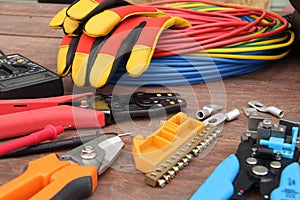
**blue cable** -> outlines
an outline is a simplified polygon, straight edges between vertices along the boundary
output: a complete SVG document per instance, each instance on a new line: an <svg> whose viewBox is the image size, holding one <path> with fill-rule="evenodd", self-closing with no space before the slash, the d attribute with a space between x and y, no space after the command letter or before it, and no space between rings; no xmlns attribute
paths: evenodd
<svg viewBox="0 0 300 200"><path fill-rule="evenodd" d="M139 77L132 77L127 74L126 69L127 58L123 59L117 71L110 82L111 84L134 85L162 85L166 86L177 85L196 84L219 80L249 73L259 70L269 65L273 61L269 60L257 60L253 59L249 60L245 59L234 59L213 57L213 53L206 56L192 56L182 55L152 58L151 62L147 70ZM254 57L256 55L273 56L282 54L283 52L287 52L289 47L281 47L283 48L256 51L240 52L235 52L236 55L250 55ZM242 20L252 20L250 17L246 17Z"/></svg>
<svg viewBox="0 0 300 200"><path fill-rule="evenodd" d="M196 84L219 80L230 77L249 73L263 68L269 65L271 61L259 60L242 60L233 59L217 58L194 56L168 56L170 57L153 58L149 67L140 77L131 77L126 72L125 66L126 60L122 61L121 66L116 73L110 83L116 84L116 83L124 85L177 85Z"/></svg>
<svg viewBox="0 0 300 200"><path fill-rule="evenodd" d="M123 59L117 71L110 82L114 84L133 85L166 85L164 86L174 85L197 84L211 81L222 80L222 79L249 73L259 70L267 66L273 62L272 59L277 55L283 55L283 53L288 52L290 47L288 46L278 45L276 49L274 45L271 50L269 43L258 43L264 40L271 40L279 38L284 38L287 33L290 37L284 41L280 40L277 42L272 41L271 45L276 44L287 43L292 36L288 32L285 31L275 34L239 43L235 43L233 46L227 45L215 49L220 49L224 48L232 50L232 53L226 53L230 51L218 53L210 53L205 56L200 55L198 56L193 56L181 55L153 58L147 70L140 77L132 77L128 75L126 68L127 58ZM242 13L234 16L250 23L256 21L256 17L252 17L249 13L245 13L242 17ZM265 32L276 29L284 23L279 20L273 26L264 26L261 30ZM232 55L240 55L235 58L219 58L220 54L225 56ZM265 47L270 47L263 50L254 51L253 48L258 47ZM264 60L258 60L258 56L262 56L271 57ZM185 38L178 38L178 43L185 42ZM243 52L239 52L240 48L236 48L239 47L243 48ZM188 9L194 10L198 10L198 7ZM255 59L247 59L250 56ZM193 47L198 44L192 43ZM214 7L209 5L206 8ZM247 49L247 47L251 47L251 50ZM213 57L217 54L218 54L218 57ZM266 20L272 20L271 18ZM204 6L200 8L205 8Z"/></svg>

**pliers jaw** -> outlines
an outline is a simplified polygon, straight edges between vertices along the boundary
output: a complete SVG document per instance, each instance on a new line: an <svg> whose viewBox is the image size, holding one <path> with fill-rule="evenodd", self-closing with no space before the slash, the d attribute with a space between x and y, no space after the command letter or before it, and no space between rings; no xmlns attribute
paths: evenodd
<svg viewBox="0 0 300 200"><path fill-rule="evenodd" d="M98 94L96 95L87 95L67 103L71 106L80 107L82 107L81 108L97 110L103 112L105 115L105 125L109 125L115 123L113 117L110 103L111 95L108 95Z"/></svg>
<svg viewBox="0 0 300 200"><path fill-rule="evenodd" d="M106 136L100 137L73 149L67 152L63 155L61 157L62 160L67 160L80 165L85 166L95 166L97 169L99 175L101 175L111 164L117 157L121 150L124 145L119 136L112 135L111 133Z"/></svg>

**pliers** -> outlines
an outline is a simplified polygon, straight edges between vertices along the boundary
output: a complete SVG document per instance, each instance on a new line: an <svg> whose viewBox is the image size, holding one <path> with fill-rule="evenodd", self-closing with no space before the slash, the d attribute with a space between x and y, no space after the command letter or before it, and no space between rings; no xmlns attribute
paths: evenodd
<svg viewBox="0 0 300 200"><path fill-rule="evenodd" d="M299 134L300 123L296 121L284 119L280 119L279 124L274 125L271 119L259 116L254 116L250 118L248 130L243 134L236 154L232 154L219 164L214 171L192 196L190 200L208 199L217 200L225 200L229 199L238 200L244 200L246 192L256 187L260 192L261 199L268 200L293 200L300 199L300 167L298 162L300 155L299 144L297 147L297 138Z"/></svg>
<svg viewBox="0 0 300 200"><path fill-rule="evenodd" d="M89 93L37 99L0 100L0 139L12 138L41 130L48 125L69 127L70 128L83 128L102 127L118 121L134 117L147 117L161 114L163 112L178 112L186 106L186 102L179 94L173 93L151 93L137 92L129 95L93 95L93 93Z"/></svg>
<svg viewBox="0 0 300 200"><path fill-rule="evenodd" d="M96 188L98 180L98 175L101 175L112 163L120 152L124 144L121 140L120 137L113 134L109 134L95 139L85 144L71 150L60 156L54 153L48 155L29 162L25 168L23 174L4 185L0 186L0 199L4 200L8 199L13 200L21 200L29 199L33 200L48 199L81 199L91 194Z"/></svg>

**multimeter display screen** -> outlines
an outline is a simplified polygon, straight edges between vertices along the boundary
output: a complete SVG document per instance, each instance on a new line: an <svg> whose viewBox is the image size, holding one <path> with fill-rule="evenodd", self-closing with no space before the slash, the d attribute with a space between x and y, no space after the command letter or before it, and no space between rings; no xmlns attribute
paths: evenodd
<svg viewBox="0 0 300 200"><path fill-rule="evenodd" d="M0 82L0 87L7 88L13 88L17 86L18 87L23 86L21 85L25 86L32 83L33 82L42 82L46 77L48 81L50 77L51 79L51 74L49 73L37 73L39 74L27 75L29 76L20 77L16 79L5 80L5 81Z"/></svg>

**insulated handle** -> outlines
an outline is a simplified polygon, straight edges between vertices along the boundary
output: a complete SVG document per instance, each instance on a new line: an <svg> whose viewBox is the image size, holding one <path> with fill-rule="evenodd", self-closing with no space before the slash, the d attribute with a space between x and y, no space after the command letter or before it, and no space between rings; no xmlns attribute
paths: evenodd
<svg viewBox="0 0 300 200"><path fill-rule="evenodd" d="M91 96L94 94L90 92L87 93L71 95L69 95L54 97L43 98L31 99L20 99L4 100L0 100L0 115L6 114L10 114L12 113L25 111L37 109L54 106L57 106L64 103L70 102L73 100L83 97L87 96Z"/></svg>
<svg viewBox="0 0 300 200"><path fill-rule="evenodd" d="M211 199L218 200L228 200L233 195L234 189L233 182L239 170L239 162L237 158L233 153L232 155L228 156L224 161L219 164L213 172L207 179L196 191L189 200Z"/></svg>
<svg viewBox="0 0 300 200"><path fill-rule="evenodd" d="M105 126L105 114L101 111L99 111L64 105L56 106L45 108L27 111L15 113L4 115L0 115L0 139L3 139L15 137L28 134L34 132L38 131L42 129L49 124L55 126L63 126L65 127L70 126L70 128L82 128L101 127Z"/></svg>
<svg viewBox="0 0 300 200"><path fill-rule="evenodd" d="M22 200L29 199L33 200L48 199L81 199L91 194L96 189L98 178L96 166L80 166L77 164L72 164L67 161L60 161L54 153L30 162L25 172L20 176L8 183L0 187L0 200L10 199L11 200Z"/></svg>
<svg viewBox="0 0 300 200"><path fill-rule="evenodd" d="M66 166L70 165L70 162L58 160L56 154L50 154L50 155L37 159L28 163L26 170L23 174L4 185L0 187L0 200L4 200L8 199L13 200L22 200L28 199L39 191L48 184L51 180L51 175L55 172Z"/></svg>
<svg viewBox="0 0 300 200"><path fill-rule="evenodd" d="M286 167L282 172L280 179L280 183L279 187L274 190L271 194L270 199L273 200L293 200L300 199L300 195L299 191L300 185L300 167L298 163L294 162Z"/></svg>
<svg viewBox="0 0 300 200"><path fill-rule="evenodd" d="M53 174L51 178L51 183L46 187L30 199L31 200L52 199L50 200L66 199L79 200L84 198L92 194L96 188L98 179L97 168L94 166L79 166L77 163L72 165L68 166Z"/></svg>

